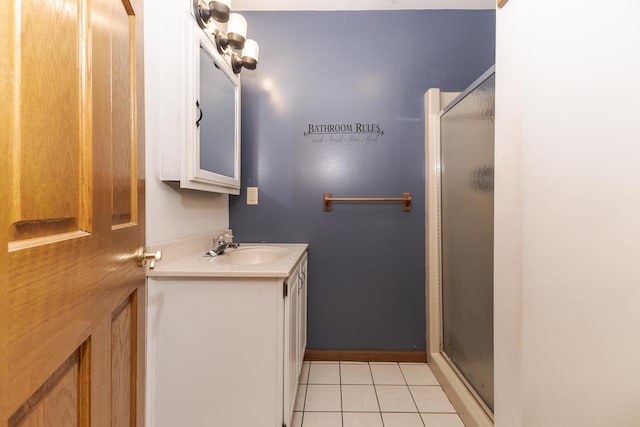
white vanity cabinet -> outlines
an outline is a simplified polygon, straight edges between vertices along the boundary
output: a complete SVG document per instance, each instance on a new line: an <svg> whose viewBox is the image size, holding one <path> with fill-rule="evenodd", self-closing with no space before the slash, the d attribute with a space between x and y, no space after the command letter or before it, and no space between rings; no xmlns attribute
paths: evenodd
<svg viewBox="0 0 640 427"><path fill-rule="evenodd" d="M188 426L193 427L290 427L293 409L306 343L306 290L307 264L306 245L289 245L300 247L298 253L292 255L291 267L278 277L261 277L256 267L243 278L242 272L232 272L229 266L220 277L207 277L204 268L194 272L190 266L162 270L164 260L156 265L156 275L148 277L147 384L147 426L162 427ZM201 254L191 265L197 268L205 263Z"/></svg>

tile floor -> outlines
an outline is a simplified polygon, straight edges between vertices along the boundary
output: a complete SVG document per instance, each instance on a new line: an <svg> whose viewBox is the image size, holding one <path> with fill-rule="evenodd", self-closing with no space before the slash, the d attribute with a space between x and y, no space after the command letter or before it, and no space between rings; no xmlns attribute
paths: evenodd
<svg viewBox="0 0 640 427"><path fill-rule="evenodd" d="M305 362L300 378L300 385L295 405L292 427L465 427L431 371L426 364L400 363L332 362Z"/></svg>

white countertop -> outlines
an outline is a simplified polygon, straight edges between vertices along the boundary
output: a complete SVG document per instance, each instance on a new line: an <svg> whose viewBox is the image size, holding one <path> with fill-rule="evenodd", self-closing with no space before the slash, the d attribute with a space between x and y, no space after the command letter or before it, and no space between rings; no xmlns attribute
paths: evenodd
<svg viewBox="0 0 640 427"><path fill-rule="evenodd" d="M245 277L284 278L289 276L296 264L308 248L308 244L272 243L240 243L239 250L259 246L268 246L286 249L288 252L278 259L274 261L259 264L235 265L224 262L221 258L228 253L233 253L235 249L226 249L225 254L211 258L204 253L211 248L211 241L215 234L209 234L156 246L153 250L163 250L163 259L156 263L155 268L147 270L147 276L152 277L234 277L238 278Z"/></svg>

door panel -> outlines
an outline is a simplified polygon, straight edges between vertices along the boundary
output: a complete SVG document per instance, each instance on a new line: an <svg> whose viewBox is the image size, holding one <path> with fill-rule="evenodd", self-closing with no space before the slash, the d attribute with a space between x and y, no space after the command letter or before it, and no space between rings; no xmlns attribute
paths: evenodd
<svg viewBox="0 0 640 427"><path fill-rule="evenodd" d="M0 188L0 263L0 426L143 425L144 325L145 293L144 270L137 266L133 255L137 247L144 245L144 191L143 110L137 106L142 98L142 2L124 3L119 0L27 0L0 3L0 90L0 178L7 184ZM116 213L118 227L113 227Z"/></svg>
<svg viewBox="0 0 640 427"><path fill-rule="evenodd" d="M112 345L111 354L111 386L112 426L120 426L135 425L135 413L136 367L136 326L137 308L136 304L137 296L134 292L116 312L113 318L111 328L111 341Z"/></svg>
<svg viewBox="0 0 640 427"><path fill-rule="evenodd" d="M288 281L288 294L285 298L284 303L284 335L285 339L284 346L284 391L283 414L283 422L288 425L290 423L295 402L298 380L298 361L297 326L298 304L299 271L299 267L295 268Z"/></svg>
<svg viewBox="0 0 640 427"><path fill-rule="evenodd" d="M442 300L443 350L492 412L494 403L493 358L493 223L494 113L495 76L493 74L441 116L441 164L442 272Z"/></svg>
<svg viewBox="0 0 640 427"><path fill-rule="evenodd" d="M24 403L20 409L9 419L9 427L63 426L75 426L79 424L77 405L79 400L86 397L87 389L90 380L89 371L85 366L88 360L88 343L85 343L67 359L34 395ZM85 411L82 415L86 419L89 413Z"/></svg>
<svg viewBox="0 0 640 427"><path fill-rule="evenodd" d="M79 3L72 0L59 0L40 2L18 2L17 18L21 19L20 49L16 54L16 68L20 70L13 87L16 92L18 137L14 142L11 157L13 167L11 215L12 241L17 241L78 230L87 226L88 213L81 210L80 199L87 196L87 183L80 182L81 173L90 175L89 165L82 162L83 154L91 145L90 137L84 132L86 115L79 114L82 100L86 95L86 87L82 86L87 64L80 59L87 56L81 38L87 22L82 16ZM60 168L56 162L51 162L52 157L67 167ZM54 80L52 76L66 76Z"/></svg>
<svg viewBox="0 0 640 427"><path fill-rule="evenodd" d="M125 4L116 1L113 5L112 26L115 30L112 34L112 73L111 77L113 104L122 107L113 112L112 119L113 141L113 186L112 209L112 225L119 225L137 221L135 215L136 163L135 114L135 84L136 69L135 58L135 19L128 14L133 10L126 0Z"/></svg>
<svg viewBox="0 0 640 427"><path fill-rule="evenodd" d="M298 336L297 340L298 350L298 373L301 369L306 349L307 308L307 275L308 261L306 253L300 263L300 278L299 287L298 310L297 320Z"/></svg>
<svg viewBox="0 0 640 427"><path fill-rule="evenodd" d="M42 398L38 401L37 406L30 411L24 421L13 425L17 426L32 427L58 426L78 426L78 421L76 415L76 408L78 397L78 368L77 364L73 364L63 375L58 383L50 390L46 390Z"/></svg>

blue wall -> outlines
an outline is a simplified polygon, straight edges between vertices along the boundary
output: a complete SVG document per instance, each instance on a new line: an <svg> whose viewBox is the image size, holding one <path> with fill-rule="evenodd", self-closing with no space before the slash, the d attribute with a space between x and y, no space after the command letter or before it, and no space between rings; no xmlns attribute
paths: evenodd
<svg viewBox="0 0 640 427"><path fill-rule="evenodd" d="M424 120L423 93L432 86L447 91L460 91L494 63L495 15L494 11L359 11L355 12L245 12L249 22L249 35L261 44L261 58L256 72L243 71L242 106L242 195L230 200L230 222L238 242L309 242L308 349L425 350L425 209ZM403 212L400 204L334 204L333 212L323 212L322 193L330 192L337 197L399 197L403 191L413 193L413 211ZM384 134L304 135L310 124L351 124L353 132L357 123L379 125ZM259 206L247 206L245 195L247 186L259 186Z"/></svg>

